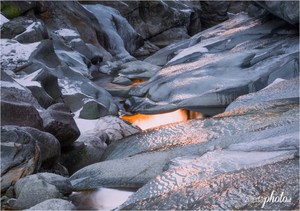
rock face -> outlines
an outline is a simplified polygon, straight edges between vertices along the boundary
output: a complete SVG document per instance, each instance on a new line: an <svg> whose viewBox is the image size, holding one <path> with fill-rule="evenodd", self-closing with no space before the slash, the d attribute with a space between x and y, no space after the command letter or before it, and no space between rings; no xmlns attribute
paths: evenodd
<svg viewBox="0 0 300 211"><path fill-rule="evenodd" d="M290 23L291 24L295 24L299 23L299 1L257 1L255 2L273 14L277 16Z"/></svg>
<svg viewBox="0 0 300 211"><path fill-rule="evenodd" d="M13 126L2 126L1 129L1 193L5 192L8 188L21 178L33 173L33 172L37 171L40 166L40 150L36 141L25 129L19 127Z"/></svg>
<svg viewBox="0 0 300 211"><path fill-rule="evenodd" d="M143 40L141 36L133 29L126 19L122 17L118 11L110 7L104 6L100 4L95 5L84 5L85 8L95 15L100 25L101 31L103 35L102 35L105 40L105 48L119 59L130 59L130 55L128 53L132 54L134 51L143 45Z"/></svg>
<svg viewBox="0 0 300 211"><path fill-rule="evenodd" d="M297 30L289 26L287 26L285 22L278 19L271 19L267 16L258 19L250 17L244 14L240 14L235 16L230 20L200 33L191 38L190 43L182 42L165 49L165 54L162 52L157 52L158 60L168 57L173 51L174 57L167 63L167 67L162 69L148 81L132 88L128 94L133 96L126 101L130 110L135 113L158 113L170 111L180 108L191 109L209 115L211 115L222 112L233 100L242 95L260 90L272 82L278 77L288 79L298 75L298 61L299 43ZM156 61L154 54L151 60L147 58L147 62ZM178 49L179 46L183 48L179 53ZM248 27L241 27L243 25Z"/></svg>
<svg viewBox="0 0 300 211"><path fill-rule="evenodd" d="M91 189L102 186L111 187L140 187L168 168L169 161L177 157L188 156L194 155L198 157L208 152L227 148L231 145L241 143L246 143L257 141L257 148L251 150L254 151L262 147L264 142L269 144L265 151L276 152L280 148L286 149L291 157L282 157L285 159L293 158L295 152L298 148L297 141L298 139L297 134L299 130L298 115L298 99L292 99L287 101L283 99L280 105L268 102L264 105L262 101L259 108L250 106L243 110L237 110L234 112L228 112L218 116L203 120L192 120L185 122L150 130L139 134L128 137L112 144L107 149L103 157L105 161L85 167L71 176L71 181L75 190ZM278 147L271 148L269 138L277 139L280 134L282 137L281 141L277 141ZM108 166L116 166L112 171ZM255 151L253 157L259 156ZM274 162L275 158L268 161ZM288 141L291 137L293 141ZM268 154L261 154L265 156Z"/></svg>
<svg viewBox="0 0 300 211"><path fill-rule="evenodd" d="M199 2L187 2L165 1L147 1L149 2L139 1L132 2L128 1L123 2L104 2L102 3L113 7L119 10L121 13L128 21L139 34L145 39L149 39L170 29L178 27L178 26L187 27L198 21L194 16L192 21L190 18L191 14L197 14L200 10L201 7ZM200 30L200 23L198 30Z"/></svg>
<svg viewBox="0 0 300 211"><path fill-rule="evenodd" d="M71 175L72 174L84 167L88 166L88 165L100 162L105 149L108 145L121 139L128 136L141 132L141 129L136 126L131 125L126 122L118 117L111 116L107 116L99 119L95 125L94 129L85 132L81 134L79 138L68 148L64 149L61 160L63 165L66 166Z"/></svg>
<svg viewBox="0 0 300 211"><path fill-rule="evenodd" d="M65 104L61 103L59 103L51 106L44 112L42 114L43 121L45 130L46 131L52 134L59 140L62 147L68 146L72 143L79 137L80 133L80 132L68 108Z"/></svg>
<svg viewBox="0 0 300 211"><path fill-rule="evenodd" d="M258 92L242 96L238 98L226 108L227 112L233 111L231 112L242 110L249 109L249 107L256 108L257 110L262 109L263 105L268 106L276 104L281 105L279 104L289 100L297 102L299 95L299 77L296 77L290 80L276 79L273 83Z"/></svg>
<svg viewBox="0 0 300 211"><path fill-rule="evenodd" d="M22 14L23 14L32 9L36 6L35 2L18 2L8 1L3 3L1 7L1 13L2 13L8 18L13 18L17 17Z"/></svg>
<svg viewBox="0 0 300 211"><path fill-rule="evenodd" d="M225 1L211 2L213 1L201 1L201 9L200 18L201 22L202 30L204 30L211 27L216 25L222 22L227 20L228 18L227 12L230 6L231 2Z"/></svg>
<svg viewBox="0 0 300 211"><path fill-rule="evenodd" d="M210 175L210 170L206 170L196 167L192 163L181 166L176 169L164 172L162 175L157 177L131 196L129 200L119 207L119 209L131 210L148 209L237 209L262 208L263 200L252 201L262 196L270 196L273 190L278 197L283 190L287 198L291 199L291 203L266 203L265 209L293 209L297 207L297 191L295 187L299 178L297 172L299 169L298 159L294 159L290 160L286 160L272 164L265 165L253 168L237 170L230 172L225 172L215 176ZM265 185L269 188L264 189ZM248 185L244 186L245 182Z"/></svg>

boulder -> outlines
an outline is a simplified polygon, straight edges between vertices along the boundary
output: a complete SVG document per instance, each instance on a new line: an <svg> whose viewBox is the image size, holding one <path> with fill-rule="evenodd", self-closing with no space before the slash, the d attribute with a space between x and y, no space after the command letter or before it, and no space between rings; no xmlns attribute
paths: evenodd
<svg viewBox="0 0 300 211"><path fill-rule="evenodd" d="M133 55L134 56L139 60L143 60L152 54L158 51L160 48L155 45L152 43L148 41L145 41L143 46L136 50Z"/></svg>
<svg viewBox="0 0 300 211"><path fill-rule="evenodd" d="M123 204L118 209L126 210L153 209L187 209L189 210L202 209L293 209L297 207L297 192L296 188L299 177L297 173L299 169L298 159L290 160L286 159L281 161L258 166L254 168L247 168L228 172L222 169L220 174L214 175L213 171L203 169L192 162L174 169L165 172L151 181L136 192ZM273 193L278 197L282 192L290 202L284 203L265 203L264 207L264 200ZM207 159L203 162L207 163Z"/></svg>
<svg viewBox="0 0 300 211"><path fill-rule="evenodd" d="M298 60L299 45L298 32L283 21L276 19L270 19L267 15L258 19L249 17L245 14L238 14L230 20L210 29L200 33L196 36L202 36L201 42L193 45L180 51L167 63L167 67L162 69L148 81L131 88L128 94L132 96L126 102L131 112L150 114L166 112L182 108L188 109L200 112L206 115L213 115L222 112L234 100L239 96L252 92L258 91L274 81L277 78L289 79L298 75ZM249 26L242 29L240 24Z"/></svg>
<svg viewBox="0 0 300 211"><path fill-rule="evenodd" d="M93 164L101 161L101 156L102 158L103 153L107 146L105 142L105 138L100 137L96 134L86 133L87 134L82 134L72 145L63 151L61 159L62 164L67 168L69 173L72 174L82 168L91 164Z"/></svg>
<svg viewBox="0 0 300 211"><path fill-rule="evenodd" d="M296 148L295 141L289 143L290 137L297 140L295 136L299 130L298 115L298 102L286 102L278 106L274 106L266 107L262 110L249 110L231 115L224 114L216 117L203 120L191 120L187 122L179 123L148 130L138 134L130 136L109 145L103 156L103 162L97 163L86 167L78 171L71 176L71 182L75 190L93 189L97 187L121 187L140 188L156 176L162 173L169 161L177 157L188 156L201 156L208 152L228 148L231 144L245 143L256 141L262 144L264 140L273 137L274 140L281 135L282 141L276 142L277 146L272 149L268 148L269 151L275 150L275 154L279 152L283 149L289 150L290 155L295 155L293 150ZM268 161L274 162L273 158ZM115 166L112 170L111 166ZM295 134L291 136L288 134Z"/></svg>
<svg viewBox="0 0 300 211"><path fill-rule="evenodd" d="M55 198L57 199L49 199L42 202L36 205L24 210L56 210L60 211L69 210L76 210L76 207L70 202L66 200Z"/></svg>
<svg viewBox="0 0 300 211"><path fill-rule="evenodd" d="M37 12L45 24L47 28L51 30L51 37L55 38L57 34L56 32L60 30L64 33L58 33L58 38L60 38L54 42L60 41L65 44L67 44L67 47L72 47L71 52L78 52L86 57L86 58L91 59L98 55L86 45L89 44L101 49L103 55L109 55L108 51L116 58L128 60L133 59L129 53L133 51L141 45L143 41L140 36L136 33L124 18L117 11L112 8L107 7L98 4L91 8L86 4L86 8L77 2L41 2L37 4ZM107 18L97 18L99 10ZM71 31L76 33L71 34L67 32ZM86 23L90 23L87 29ZM79 35L79 40L75 35ZM67 39L60 39L62 37ZM65 48L61 50L67 50Z"/></svg>
<svg viewBox="0 0 300 211"><path fill-rule="evenodd" d="M19 16L34 8L35 8L36 4L35 2L28 2L16 1L18 2L12 1L5 1L7 2L3 2L3 3L1 6L1 12L5 17L10 18L14 18Z"/></svg>
<svg viewBox="0 0 300 211"><path fill-rule="evenodd" d="M117 141L128 136L141 132L141 130L138 126L132 125L117 117L111 116L105 116L107 117L103 117L98 120L93 131L93 133L97 134L102 135L106 134L107 138L106 142L109 144Z"/></svg>
<svg viewBox="0 0 300 211"><path fill-rule="evenodd" d="M38 46L42 43L41 42L37 42L25 44L19 43L18 41L14 40L5 39L1 39L1 41L0 45L2 50L1 55L1 68L11 76L13 71L17 71L26 67L30 65L30 63L29 59L32 53L37 50Z"/></svg>
<svg viewBox="0 0 300 211"><path fill-rule="evenodd" d="M50 106L56 103L55 101L45 90L39 83L35 83L37 84L31 84L26 86L31 92L33 96L44 109L46 109Z"/></svg>
<svg viewBox="0 0 300 211"><path fill-rule="evenodd" d="M81 111L80 109L79 117L85 119L97 119L104 116L109 115L109 111L104 107L106 106L100 105L97 101L91 100L86 100L83 105Z"/></svg>
<svg viewBox="0 0 300 211"><path fill-rule="evenodd" d="M275 105L288 100L292 100L294 99L297 103L299 96L299 77L295 77L295 78L288 80L281 79L277 79L272 83L263 89L255 93L252 93L245 95L239 97L226 108L226 112L233 112L235 111L249 109L249 107L258 109L263 109L263 105L271 104Z"/></svg>
<svg viewBox="0 0 300 211"><path fill-rule="evenodd" d="M148 79L152 77L154 75L161 69L159 66L155 65L142 61L131 61L133 62L128 62L123 64L120 66L120 70L118 71L119 75L124 76L130 79Z"/></svg>
<svg viewBox="0 0 300 211"><path fill-rule="evenodd" d="M295 25L299 23L299 1L255 1L257 4L266 9L273 14L278 17L286 21L291 24Z"/></svg>
<svg viewBox="0 0 300 211"><path fill-rule="evenodd" d="M46 111L42 112L41 116L42 116L45 131L50 133L56 137L59 141L62 147L68 146L72 143L79 137L80 133L80 132L77 126L69 109L65 104L61 103L57 103L49 107Z"/></svg>
<svg viewBox="0 0 300 211"><path fill-rule="evenodd" d="M126 19L122 17L120 13L116 10L110 7L105 6L98 4L94 5L84 5L85 8L95 15L100 25L101 30L103 34L103 37L105 37L107 42L105 47L107 48L109 52L121 59L124 58L130 59L128 53L132 54L138 48L143 45L143 40L141 36L133 29ZM101 14L101 16L98 15Z"/></svg>
<svg viewBox="0 0 300 211"><path fill-rule="evenodd" d="M26 126L36 128L42 130L43 130L43 121L35 107L30 104L21 102L14 102L3 100L1 100L1 125L11 125Z"/></svg>
<svg viewBox="0 0 300 211"><path fill-rule="evenodd" d="M33 173L39 169L41 161L40 149L35 139L23 128L15 126L2 126L1 129L1 193L5 192L10 186L15 184L19 179Z"/></svg>
<svg viewBox="0 0 300 211"><path fill-rule="evenodd" d="M1 34L2 38L12 39L16 40L21 43L32 43L40 41L48 38L48 34L44 24L39 20L35 19L33 15L30 15L30 17L26 16L22 16L15 18L12 20L3 24L1 28Z"/></svg>
<svg viewBox="0 0 300 211"><path fill-rule="evenodd" d="M187 27L175 27L170 29L169 29L151 38L150 41L152 43L160 48L162 48L179 41L182 40L189 39L190 37L186 28Z"/></svg>
<svg viewBox="0 0 300 211"><path fill-rule="evenodd" d="M63 195L59 190L57 186L59 185L66 186L62 180L61 176L46 173L47 176L44 179L43 174L31 175L21 179L15 185L16 200L14 204L14 209L26 209L31 207L46 200L56 198L61 198Z"/></svg>
<svg viewBox="0 0 300 211"><path fill-rule="evenodd" d="M43 130L43 123L38 110L42 110L42 108L37 101L33 96L30 90L23 86L18 83L14 80L5 72L1 70L1 125L11 125L26 126L33 127L38 129Z"/></svg>
<svg viewBox="0 0 300 211"><path fill-rule="evenodd" d="M41 153L40 160L41 158L41 168L46 169L51 169L51 167L56 165L60 157L61 151L60 147L60 143L52 134L45 132L43 132L34 128L26 127L21 128L23 129L31 135L36 141Z"/></svg>
<svg viewBox="0 0 300 211"><path fill-rule="evenodd" d="M227 12L229 8L231 3L227 1L219 1L215 2L209 1L201 1L201 8L200 17L202 30L204 30L216 25L222 22L227 20L228 18Z"/></svg>
<svg viewBox="0 0 300 211"><path fill-rule="evenodd" d="M146 40L147 40L172 28L177 27L183 27L187 29L193 28L194 32L199 32L201 29L201 25L198 14L201 7L199 2L191 1L192 2L166 1L147 1L149 2L142 1L138 2L138 1L133 2L129 1L126 1L126 4L121 1L118 2L101 2L101 3L112 7L118 9L121 13L128 21L137 32Z"/></svg>

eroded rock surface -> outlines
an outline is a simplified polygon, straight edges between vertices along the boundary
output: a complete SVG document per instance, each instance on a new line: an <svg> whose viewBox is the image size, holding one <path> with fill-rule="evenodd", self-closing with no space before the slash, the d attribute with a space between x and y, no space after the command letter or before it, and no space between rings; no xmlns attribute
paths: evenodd
<svg viewBox="0 0 300 211"><path fill-rule="evenodd" d="M211 115L222 112L231 102L239 96L252 92L258 91L274 81L278 77L288 79L298 75L298 58L299 46L298 33L296 29L287 25L286 22L279 19L270 19L269 15L258 19L249 17L245 14L239 14L226 22L195 35L195 38L191 38L190 42L197 37L199 38L198 42L190 44L186 40L168 47L164 52L158 52L152 56L152 61L160 60L165 58L173 52L181 48L167 64L167 67L162 69L148 81L132 88L128 94L133 96L126 101L130 110L135 113L158 113L170 111L180 108L190 109ZM150 57L145 61L150 62Z"/></svg>
<svg viewBox="0 0 300 211"><path fill-rule="evenodd" d="M195 155L200 156L210 151L226 148L232 144L263 140L269 138L291 133L295 134L299 131L298 116L298 102L287 102L277 107L265 107L264 110L256 110L252 109L231 115L226 113L222 116L211 118L204 120L192 120L184 123L180 123L151 130L135 135L126 138L118 142L111 144L107 149L103 157L105 161L85 167L71 176L71 181L75 189L80 190L103 186L110 187L140 187L154 177L162 172L168 162L173 158L190 155ZM109 170L109 166L116 166L111 170ZM297 149L297 145L293 147Z"/></svg>
<svg viewBox="0 0 300 211"><path fill-rule="evenodd" d="M41 163L41 159L40 150L36 141L26 130L20 127L12 126L2 126L1 129L1 193L5 192L11 185L13 185L21 178L31 174L38 170Z"/></svg>

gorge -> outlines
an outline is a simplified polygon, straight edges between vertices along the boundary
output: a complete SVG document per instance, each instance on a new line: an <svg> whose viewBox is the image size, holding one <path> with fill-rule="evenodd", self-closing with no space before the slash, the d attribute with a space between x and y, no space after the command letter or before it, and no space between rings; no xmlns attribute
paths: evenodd
<svg viewBox="0 0 300 211"><path fill-rule="evenodd" d="M243 209L292 210L299 209L299 1L122 1L1 1L1 193L1 210L190 210ZM288 199L281 203L266 202L267 197L281 194Z"/></svg>

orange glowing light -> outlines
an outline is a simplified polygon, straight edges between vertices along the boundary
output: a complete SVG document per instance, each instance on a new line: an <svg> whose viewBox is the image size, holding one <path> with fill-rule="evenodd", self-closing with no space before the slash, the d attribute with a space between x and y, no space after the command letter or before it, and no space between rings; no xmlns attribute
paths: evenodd
<svg viewBox="0 0 300 211"><path fill-rule="evenodd" d="M143 130L144 130L155 127L172 123L184 121L188 120L188 116L186 111L184 109L180 109L175 111L167 113L151 115L139 114L134 115L130 116L122 116L122 120L123 119L129 122L138 126Z"/></svg>

